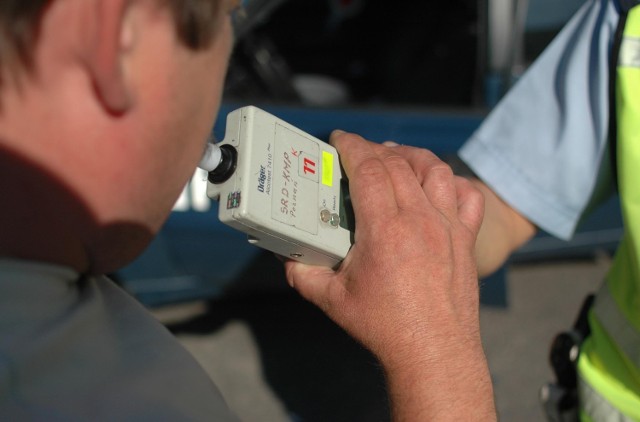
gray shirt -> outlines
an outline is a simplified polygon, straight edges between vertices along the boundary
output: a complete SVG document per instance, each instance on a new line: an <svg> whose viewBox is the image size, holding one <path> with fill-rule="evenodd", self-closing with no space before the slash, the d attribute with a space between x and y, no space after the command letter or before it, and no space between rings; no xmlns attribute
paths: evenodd
<svg viewBox="0 0 640 422"><path fill-rule="evenodd" d="M609 53L619 16L616 4L609 0L594 0L586 3L493 111L459 152L460 156L482 180L496 192L499 196L540 228L560 238L567 239L571 237L585 212L612 192L611 173L608 156L607 139L609 114L608 109Z"/></svg>
<svg viewBox="0 0 640 422"><path fill-rule="evenodd" d="M38 263L0 259L0 420L44 420L48 421L101 420L153 420L207 420L223 421L234 420L216 387L194 359L165 328L134 300L105 277L82 278L71 269Z"/></svg>

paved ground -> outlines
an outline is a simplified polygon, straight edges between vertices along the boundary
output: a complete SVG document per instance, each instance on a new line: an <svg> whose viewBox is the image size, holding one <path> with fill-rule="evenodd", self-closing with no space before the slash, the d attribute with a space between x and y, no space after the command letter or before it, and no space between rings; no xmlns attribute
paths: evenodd
<svg viewBox="0 0 640 422"><path fill-rule="evenodd" d="M373 358L316 310L293 294L283 281L279 265L268 258L259 260L225 298L211 303L196 303L157 310L156 315L175 332L217 383L230 405L244 422L317 421L388 421L383 381L377 364ZM481 314L484 343L492 374L500 419L506 421L543 421L537 397L539 387L552 376L547 365L548 345L553 334L571 325L584 296L599 284L609 264L607 256L592 260L512 265L507 271L505 284L485 285Z"/></svg>

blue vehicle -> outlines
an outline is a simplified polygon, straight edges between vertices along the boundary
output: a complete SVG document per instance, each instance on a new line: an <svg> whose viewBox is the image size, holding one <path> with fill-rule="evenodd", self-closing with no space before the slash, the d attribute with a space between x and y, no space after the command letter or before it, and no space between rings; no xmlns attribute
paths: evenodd
<svg viewBox="0 0 640 422"><path fill-rule="evenodd" d="M226 85L225 99L213 132L217 139L223 139L226 114L237 107L254 104L321 139L326 139L334 128L355 132L375 141L389 140L430 149L458 169L455 152L479 125L489 109L582 2L577 0L559 2L506 0L431 2L400 2L316 0L310 1L257 0L246 2L246 16L236 25L237 43ZM145 305L154 306L183 301L216 297L232 286L256 262L263 262L265 252L248 244L245 236L221 224L217 217L217 204L205 197L206 175L197 171L159 235L146 252L133 263L113 276ZM542 233L512 257L513 261L588 256L599 250L613 251L620 237L622 224L616 199L611 199L583 224L571 242L561 242Z"/></svg>

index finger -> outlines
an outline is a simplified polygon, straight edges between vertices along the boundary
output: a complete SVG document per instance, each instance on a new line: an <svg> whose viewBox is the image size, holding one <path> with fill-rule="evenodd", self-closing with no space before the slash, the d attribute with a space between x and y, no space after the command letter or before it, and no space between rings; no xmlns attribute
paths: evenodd
<svg viewBox="0 0 640 422"><path fill-rule="evenodd" d="M369 142L357 135L335 130L331 136L331 143L338 150L343 168L349 181L350 194L353 205L356 221L375 221L379 219L394 217L398 211L393 185L385 165L373 149L374 144Z"/></svg>
<svg viewBox="0 0 640 422"><path fill-rule="evenodd" d="M397 146L392 149L400 155L404 157L412 169L418 182L421 186L430 203L440 212L444 214L450 220L455 218L457 214L457 201L456 190L453 173L450 166L443 161L432 152L426 149L406 146Z"/></svg>

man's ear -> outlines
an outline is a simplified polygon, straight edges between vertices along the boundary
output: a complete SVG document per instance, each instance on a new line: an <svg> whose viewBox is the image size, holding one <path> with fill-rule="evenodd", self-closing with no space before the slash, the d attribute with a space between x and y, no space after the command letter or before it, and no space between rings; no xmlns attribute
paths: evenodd
<svg viewBox="0 0 640 422"><path fill-rule="evenodd" d="M89 35L86 45L85 62L99 100L108 112L115 114L125 113L133 104L133 93L128 83L123 61L127 49L132 37L131 30L127 24L127 14L131 5L131 0L93 0L86 3L89 10L85 11L91 16L87 21L93 23L87 27Z"/></svg>

